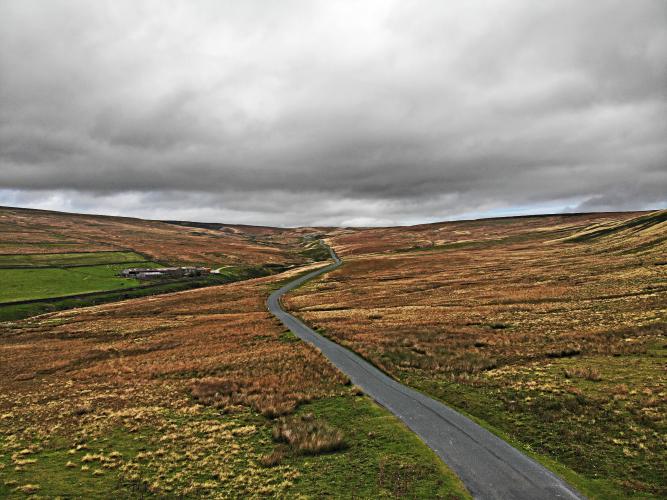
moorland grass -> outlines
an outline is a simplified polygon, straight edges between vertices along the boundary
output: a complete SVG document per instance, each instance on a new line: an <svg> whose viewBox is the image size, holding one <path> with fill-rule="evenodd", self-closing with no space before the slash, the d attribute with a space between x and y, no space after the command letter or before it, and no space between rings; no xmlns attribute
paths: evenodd
<svg viewBox="0 0 667 500"><path fill-rule="evenodd" d="M0 366L0 497L21 498L27 489L45 497L118 498L243 498L254 496L366 497L468 497L458 480L419 439L390 414L362 396L313 348L284 333L284 328L264 310L269 278L197 290L48 315L0 326L0 356L8 361ZM260 413L267 405L285 402L297 421L309 414L318 425L305 431L317 434L307 454L274 438L273 430L278 420ZM345 446L333 446L319 439L328 436L343 439ZM212 392L192 390L197 386L203 388L213 378ZM282 449L272 464L263 458Z"/></svg>
<svg viewBox="0 0 667 500"><path fill-rule="evenodd" d="M47 439L9 443L7 437L0 437L0 449L13 451L0 454L0 498L25 498L27 490L45 497L108 498L112 496L124 498L181 497L238 498L250 495L327 497L344 498L470 498L459 479L441 463L435 454L394 417L364 397L348 395L319 400L303 406L295 420L316 418L320 426L345 439L345 448L336 447L303 453L289 449L276 454L281 459L276 463L267 464L264 458L279 446L273 436L274 422L251 412L244 411L223 415L213 409L196 407L192 410L154 410L151 416L139 410L112 417L119 423L103 432L94 431L93 416L82 417L90 431L72 436L54 435Z"/></svg>
<svg viewBox="0 0 667 500"><path fill-rule="evenodd" d="M82 252L60 253L4 254L0 255L0 267L25 266L33 266L38 267L49 266L53 267L68 266L76 266L110 264L115 264L129 262L141 263L146 260L143 256L131 251L105 252Z"/></svg>
<svg viewBox="0 0 667 500"><path fill-rule="evenodd" d="M590 498L661 498L667 495L667 419L666 379L664 370L666 337L664 251L665 222L661 219L649 227L633 222L631 214L533 218L505 221L500 235L493 221L447 223L410 228L385 228L344 233L330 239L347 264L289 295L283 302L307 323L355 351L392 376L463 411L570 480ZM604 234L590 243L563 243L563 235L585 233L589 223L619 224L624 233ZM416 246L447 245L448 251L391 252ZM492 236L500 243L488 247L484 242ZM630 253L640 248L643 254Z"/></svg>

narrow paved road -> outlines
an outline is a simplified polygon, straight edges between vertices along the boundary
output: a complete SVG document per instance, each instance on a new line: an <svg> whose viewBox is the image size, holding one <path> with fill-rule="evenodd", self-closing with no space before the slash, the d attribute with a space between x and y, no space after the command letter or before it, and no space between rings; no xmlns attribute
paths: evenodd
<svg viewBox="0 0 667 500"><path fill-rule="evenodd" d="M301 339L314 345L335 365L369 396L397 416L427 444L462 480L474 498L507 500L580 499L584 498L560 478L536 462L458 412L439 402L395 381L349 350L322 336L282 309L280 298L286 293L298 287L307 281L340 266L342 262L330 248L333 264L319 269L292 281L270 295L267 302L268 309L288 328Z"/></svg>

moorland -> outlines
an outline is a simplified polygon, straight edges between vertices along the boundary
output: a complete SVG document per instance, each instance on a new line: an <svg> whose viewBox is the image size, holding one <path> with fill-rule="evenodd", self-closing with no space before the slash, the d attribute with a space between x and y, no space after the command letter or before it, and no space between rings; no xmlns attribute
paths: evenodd
<svg viewBox="0 0 667 500"><path fill-rule="evenodd" d="M123 247L161 262L191 262L233 266L258 266L269 255L268 264L295 265L295 269L254 279L38 315L21 320L0 323L0 497L127 498L229 498L301 496L411 497L468 498L465 488L437 456L393 416L364 396L316 350L298 340L265 310L265 297L283 281L315 265L323 252L300 230L285 234L275 230L260 234L233 232L218 236L191 235L192 227L129 220L63 215L61 226L72 224L68 238L81 240L76 249L97 265L105 265L87 255L111 249L89 240L99 227L134 234ZM30 252L36 245L10 248L22 263L72 264L68 256L55 263L46 251ZM59 215L18 210L23 227L54 224ZM155 248L142 238L147 226L157 232ZM209 241L210 248L187 242ZM263 240L276 240L275 249Z"/></svg>
<svg viewBox="0 0 667 500"><path fill-rule="evenodd" d="M0 320L13 320L47 312L223 283L272 274L322 258L314 241L307 238L318 233L312 229L287 230L259 227L173 223L127 218L96 216L0 207L0 280L3 284L0 294ZM174 280L146 283L118 277L119 271L129 267L160 267L166 265L199 265L220 269L217 274L195 280Z"/></svg>
<svg viewBox="0 0 667 500"><path fill-rule="evenodd" d="M322 333L357 352L390 375L457 408L569 478L584 492L599 498L661 497L667 494L667 374L664 369L667 355L667 211L648 213L592 214L527 217L465 221L398 228L343 229L330 233L327 240L343 259L345 265L293 293L285 302L290 309Z"/></svg>
<svg viewBox="0 0 667 500"><path fill-rule="evenodd" d="M265 302L270 290L327 260L326 242L343 258L343 266L287 295L284 305L321 333L362 355L389 375L456 408L562 475L591 498L658 498L667 494L666 443L667 212L598 213L489 219L386 228L272 228L203 223L165 222L6 208L0 210L0 279L15 286L1 289L5 303L34 297L47 302L0 306L0 388L0 496L163 496L202 497L295 496L466 498L468 493L449 469L397 419L364 396L316 350L297 339L266 311ZM136 264L220 266L224 281L164 283L138 291L130 280L118 285L117 267ZM67 298L88 290L105 290L102 298Z"/></svg>

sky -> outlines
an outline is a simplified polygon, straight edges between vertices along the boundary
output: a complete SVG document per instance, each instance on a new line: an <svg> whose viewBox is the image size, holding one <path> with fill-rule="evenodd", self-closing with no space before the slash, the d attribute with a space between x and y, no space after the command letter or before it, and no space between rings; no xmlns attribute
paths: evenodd
<svg viewBox="0 0 667 500"><path fill-rule="evenodd" d="M316 225L362 226L407 224L486 216L583 211L636 210L667 207L667 2L663 0L461 0L457 1L217 0L0 0L0 205L153 218L283 226Z"/></svg>

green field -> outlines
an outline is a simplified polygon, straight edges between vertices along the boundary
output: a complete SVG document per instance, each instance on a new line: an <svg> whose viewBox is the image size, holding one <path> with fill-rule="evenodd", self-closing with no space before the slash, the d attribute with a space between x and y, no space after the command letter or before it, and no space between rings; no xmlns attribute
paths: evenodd
<svg viewBox="0 0 667 500"><path fill-rule="evenodd" d="M56 297L129 288L142 284L137 280L118 277L120 271L132 264L132 267L161 267L160 264L148 261L139 254L130 251L100 252L0 255L0 302L9 302Z"/></svg>
<svg viewBox="0 0 667 500"><path fill-rule="evenodd" d="M23 266L33 266L37 267L50 266L56 267L63 266L73 266L94 265L116 263L131 263L146 261L145 257L130 251L121 251L117 252L83 252L63 253L41 254L8 254L0 255L0 267Z"/></svg>
<svg viewBox="0 0 667 500"><path fill-rule="evenodd" d="M99 252L96 257L91 254L78 254L88 262L94 257L101 259L105 257L110 260L119 259L118 254L124 254L133 260L124 264L86 265L79 267L65 267L4 269L0 268L0 281L3 285L0 289L0 321L12 321L40 314L79 307L83 307L144 296L181 291L198 287L215 285L264 276L283 271L285 267L277 266L227 266L218 274L213 274L202 278L185 280L149 282L117 277L121 270L130 267L162 267L161 264L148 261L136 262L138 255L131 252ZM67 254L51 254L57 258L51 261L45 260L36 265L43 266L56 261L62 262L61 257ZM53 300L18 304L11 304L17 301L53 298ZM104 292L98 295L80 296L90 292ZM24 255L15 257L33 257Z"/></svg>
<svg viewBox="0 0 667 500"><path fill-rule="evenodd" d="M116 264L114 265L105 265L65 268L27 269L0 269L0 281L3 285L0 289L0 302L7 302L73 295L83 293L120 289L132 287L142 284L139 280L122 278L117 274L128 265L123 264ZM142 262L142 266L155 267L160 265L150 262Z"/></svg>

